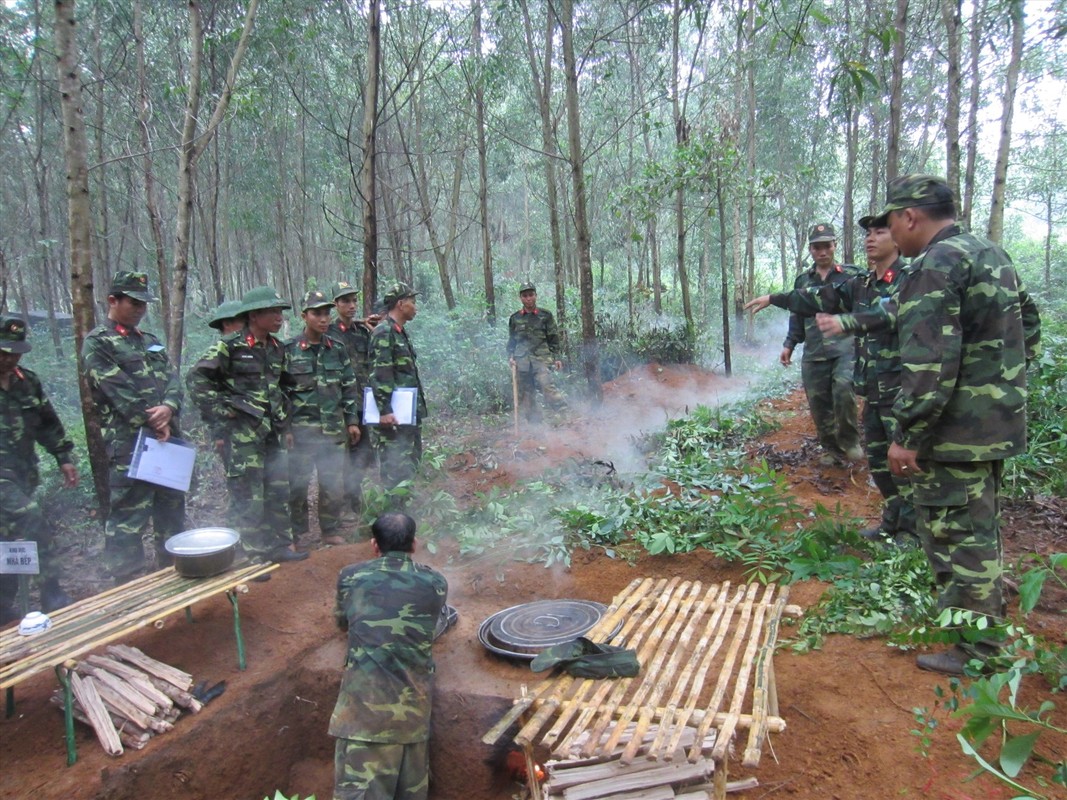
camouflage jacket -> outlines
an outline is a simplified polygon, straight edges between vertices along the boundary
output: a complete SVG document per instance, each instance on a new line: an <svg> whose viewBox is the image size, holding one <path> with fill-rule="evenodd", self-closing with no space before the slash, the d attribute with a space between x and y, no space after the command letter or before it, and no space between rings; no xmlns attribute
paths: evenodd
<svg viewBox="0 0 1067 800"><path fill-rule="evenodd" d="M369 380L380 414L391 414L391 395L395 388L418 388L417 422L421 423L427 412L425 395L419 376L416 360L416 353L405 329L398 325L387 315L375 328L371 337L371 367Z"/></svg>
<svg viewBox="0 0 1067 800"><path fill-rule="evenodd" d="M908 450L917 450L920 458L951 462L999 460L1023 452L1026 445L1026 365L1036 355L1040 341L1039 311L1023 286L1008 254L1000 246L951 225L943 229L907 268L895 298L884 305L887 314L897 320L903 383L893 411L900 428L895 440Z"/></svg>
<svg viewBox="0 0 1067 800"><path fill-rule="evenodd" d="M804 361L824 361L846 356L853 356L855 346L852 337L828 337L824 338L813 317L805 317L793 312L789 320L787 334L782 346L794 350L798 344L805 344L802 357ZM867 274L852 265L835 264L824 281L819 275L817 270L814 266L798 275L794 282L794 291L809 289L816 290L828 284L840 284L854 277Z"/></svg>
<svg viewBox="0 0 1067 800"><path fill-rule="evenodd" d="M147 408L165 404L174 410L170 426L172 435L179 435L178 418L181 407L182 391L178 373L169 362L164 345L152 334L107 320L85 338L82 348L82 357L93 400L100 414L103 436L111 459L125 460L130 454L138 431L147 424Z"/></svg>
<svg viewBox="0 0 1067 800"><path fill-rule="evenodd" d="M326 334L318 344L309 343L306 334L302 333L285 344L288 360L288 369L294 382L285 389L290 402L292 425L319 427L324 435L337 436L345 434L346 426L359 424L361 407L360 391L344 344Z"/></svg>
<svg viewBox="0 0 1067 800"><path fill-rule="evenodd" d="M282 435L289 431L290 419L289 404L283 388L292 385L285 348L277 338L270 336L263 342L257 342L249 330L245 329L223 336L192 368L186 378L188 390L215 439L231 438L235 434L249 441L266 441L271 434Z"/></svg>
<svg viewBox="0 0 1067 800"><path fill-rule="evenodd" d="M806 317L814 316L818 312L839 314L843 311L852 312L841 315L840 321L845 331L859 334L860 344L855 370L855 386L871 405L890 406L896 401L900 385L900 366L899 349L895 326L889 324L883 315L870 316L870 311L897 290L906 263L899 258L878 278L874 269L862 276L858 275L842 281L771 295L772 304Z"/></svg>
<svg viewBox="0 0 1067 800"><path fill-rule="evenodd" d="M47 396L37 375L29 369L16 367L11 377L10 386L6 390L0 387L0 476L32 490L39 484L38 461L35 444L40 444L46 451L54 456L60 465L72 463L73 442L67 437L64 427Z"/></svg>
<svg viewBox="0 0 1067 800"><path fill-rule="evenodd" d="M365 325L357 321L350 325L344 323L339 320L334 320L326 333L344 344L349 356L359 387L362 403L362 391L368 384L371 352L370 348L371 330Z"/></svg>
<svg viewBox="0 0 1067 800"><path fill-rule="evenodd" d="M390 552L377 559L345 567L338 577L335 615L339 626L348 632L348 649L340 691L329 725L330 736L369 742L408 744L428 740L434 667L431 646L436 623L447 598L447 582L443 576L429 567L414 562L408 553Z"/></svg>
<svg viewBox="0 0 1067 800"><path fill-rule="evenodd" d="M507 352L510 357L517 359L531 358L546 362L560 359L561 353L557 326L551 313L540 308L528 313L524 307L509 317L509 337L507 345Z"/></svg>

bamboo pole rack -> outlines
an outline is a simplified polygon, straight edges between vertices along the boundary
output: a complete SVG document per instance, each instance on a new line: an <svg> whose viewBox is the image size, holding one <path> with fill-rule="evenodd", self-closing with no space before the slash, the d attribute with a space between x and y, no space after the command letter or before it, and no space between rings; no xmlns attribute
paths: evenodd
<svg viewBox="0 0 1067 800"><path fill-rule="evenodd" d="M522 724L513 741L524 747L539 742L556 758L592 759L617 757L624 766L639 757L668 763L678 757L692 764L709 757L714 767L715 798L725 798L729 746L741 730L748 733L742 761L746 767L757 767L767 734L785 730L785 721L779 716L773 657L780 618L787 610L788 589L773 584L733 586L729 583L705 585L676 578L655 580L638 578L615 597L602 619L587 635L594 640L636 649L642 669L638 677L608 680L577 679L564 674L552 675L517 700L514 706L482 739L487 744L495 743L521 718ZM607 635L621 623L618 631L610 640Z"/></svg>

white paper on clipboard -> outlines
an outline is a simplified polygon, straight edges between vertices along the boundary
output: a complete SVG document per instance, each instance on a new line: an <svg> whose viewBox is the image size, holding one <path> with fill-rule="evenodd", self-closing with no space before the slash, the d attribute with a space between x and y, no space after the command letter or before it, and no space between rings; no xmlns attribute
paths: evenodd
<svg viewBox="0 0 1067 800"><path fill-rule="evenodd" d="M395 389L391 396L391 410L397 420L397 425L417 425L417 399L418 389L414 387ZM371 387L366 387L364 393L364 402L363 425L380 425L380 414Z"/></svg>
<svg viewBox="0 0 1067 800"><path fill-rule="evenodd" d="M150 430L142 428L135 443L128 473L129 477L184 492L188 492L191 482L196 454L195 446L187 442L172 437L166 442L160 442Z"/></svg>

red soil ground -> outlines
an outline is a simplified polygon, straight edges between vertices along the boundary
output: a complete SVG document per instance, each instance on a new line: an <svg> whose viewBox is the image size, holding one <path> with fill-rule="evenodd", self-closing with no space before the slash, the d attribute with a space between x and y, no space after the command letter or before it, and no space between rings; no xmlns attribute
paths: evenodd
<svg viewBox="0 0 1067 800"><path fill-rule="evenodd" d="M47 702L56 680L47 672L18 687L16 716L0 722L0 796L7 798L257 800L278 790L322 799L331 797L333 743L325 731L336 693L345 644L330 615L336 572L347 563L371 557L366 542L316 551L308 561L283 566L268 584L253 584L240 603L248 655L248 671L236 670L230 606L222 597L196 605L192 625L178 614L159 629L144 629L126 640L151 655L210 681L227 680L227 691L198 714L181 718L174 730L115 760L104 755L86 728L78 726L79 762L66 768L60 714ZM789 727L772 738L756 775L761 786L740 796L810 800L913 797L943 800L996 800L1014 795L984 775L968 782L974 763L962 756L953 734L960 723L943 718L926 759L917 753L913 707L934 706L934 688L948 680L914 668L914 655L888 648L883 641L832 636L821 651L800 656L784 649L775 656L781 711ZM446 574L461 622L435 646L438 668L431 798L472 800L512 797L521 790L500 767L503 755L481 744L481 736L503 714L523 683L535 683L529 669L486 654L476 638L480 621L501 608L536 599L573 597L607 602L636 576L675 576L707 582L742 581L741 571L702 552L670 557L642 557L632 565L594 551L578 551L569 569L510 563L503 554L466 562L453 556L455 548L443 540L436 554L417 555ZM507 428L463 434L464 452L451 458L441 486L461 500L495 486L533 478L569 459L603 459L624 467L638 462L631 438L698 403L715 404L737 391L728 380L692 368L650 367L635 370L606 387L602 411L517 437ZM849 514L875 520L879 500L863 469L820 468L798 455L811 447L812 429L800 396L796 393L763 409L783 426L752 449L782 456L793 493L806 506L839 504ZM1067 549L1062 505L1047 501L1011 511L1005 537L1009 560L1028 551L1052 552ZM1063 596L1031 622L1053 641L1064 642ZM791 587L791 602L809 606L817 601L824 587L810 581ZM1029 678L1022 693L1023 705L1036 706L1048 694ZM1049 758L1065 758L1067 741L1046 739L1039 748ZM1067 711L1062 696L1054 719L1063 728Z"/></svg>

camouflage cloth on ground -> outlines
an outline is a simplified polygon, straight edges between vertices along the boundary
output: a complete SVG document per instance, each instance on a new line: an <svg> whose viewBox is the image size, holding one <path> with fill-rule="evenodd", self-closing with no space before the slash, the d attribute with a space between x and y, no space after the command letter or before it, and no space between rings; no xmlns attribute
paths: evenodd
<svg viewBox="0 0 1067 800"><path fill-rule="evenodd" d="M293 449L289 452L290 515L294 535L299 536L308 530L308 491L312 474L316 471L319 490L318 514L322 536L335 535L339 527L344 498L343 489L343 471L348 439L347 426L357 424L359 416L358 387L348 354L342 343L327 336L319 343L312 343L302 334L286 344L293 384L286 389L292 408Z"/></svg>
<svg viewBox="0 0 1067 800"><path fill-rule="evenodd" d="M363 744L410 745L429 741L434 665L431 649L434 631L448 592L446 578L429 567L416 563L408 553L390 552L375 560L345 567L338 577L335 616L339 626L348 631L348 651L340 691L329 725L329 735ZM335 767L339 785L354 793L361 783L370 784L382 771L386 780L397 774L397 797L422 797L427 779L428 749L404 753L413 763L397 766L395 755L379 755L388 763L367 770L369 754L365 749L359 756L361 762L349 763L351 745L338 743ZM337 795L344 798L361 796L353 793Z"/></svg>
<svg viewBox="0 0 1067 800"><path fill-rule="evenodd" d="M39 483L37 444L53 455L59 465L71 464L73 445L35 373L28 369L17 366L12 373L9 389L0 388L0 539L7 541L23 539L37 541L41 578L58 577L59 572L52 543L52 526L46 525L41 509L34 496ZM0 605L9 605L17 587L17 577L4 575Z"/></svg>
<svg viewBox="0 0 1067 800"><path fill-rule="evenodd" d="M184 493L129 478L127 474L134 443L140 429L147 426L149 407L168 405L173 413L170 424L170 435L178 437L182 392L177 372L170 364L163 344L152 334L107 320L89 334L83 342L82 357L94 404L100 415L102 433L109 457L110 512L105 527L105 545L113 574L120 579L134 574L144 566L142 537L146 535L149 521L153 523L155 537L154 548L159 552L165 539L184 528Z"/></svg>
<svg viewBox="0 0 1067 800"><path fill-rule="evenodd" d="M1026 365L1035 356L1040 339L1040 320L1036 306L1025 291L1008 254L997 245L950 225L940 231L909 267L895 299L885 305L888 315L897 315L902 367L901 391L893 411L899 425L895 440L908 450L916 450L922 474L913 478L914 500L919 516L920 534L938 578L941 606L954 605L997 616L1003 611L999 498L1001 461L1026 449Z"/></svg>
<svg viewBox="0 0 1067 800"><path fill-rule="evenodd" d="M805 344L802 359L802 379L820 444L829 453L839 455L859 444L856 401L852 383L855 353L855 343L851 337L824 337L813 317L804 317L796 313L791 313L786 337L782 345L792 351L799 344ZM852 265L835 264L824 281L814 266L797 276L794 282L794 290L817 290L826 284L839 284L865 273Z"/></svg>
<svg viewBox="0 0 1067 800"><path fill-rule="evenodd" d="M290 430L289 404L282 388L292 383L283 344L272 335L258 343L247 328L223 337L193 366L186 378L190 393L214 439L224 442L223 462L227 465L227 483L230 496L230 525L241 533L244 549L256 558L263 558L273 551L291 545L292 536L287 504L289 493L287 455L282 445L284 437Z"/></svg>
<svg viewBox="0 0 1067 800"><path fill-rule="evenodd" d="M391 412L391 395L396 388L418 388L417 424L413 426L399 426L396 431L375 428L374 439L381 463L381 479L385 489L393 489L402 481L414 479L422 455L421 426L426 414L426 400L419 376L415 351L405 329L399 326L387 316L374 329L371 340L371 369L369 382L380 413L384 415Z"/></svg>

